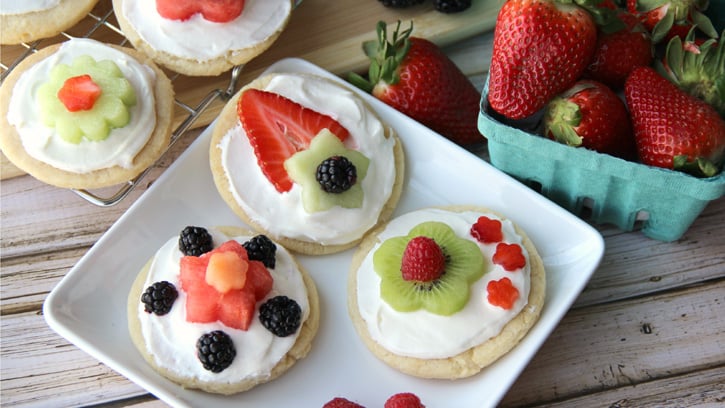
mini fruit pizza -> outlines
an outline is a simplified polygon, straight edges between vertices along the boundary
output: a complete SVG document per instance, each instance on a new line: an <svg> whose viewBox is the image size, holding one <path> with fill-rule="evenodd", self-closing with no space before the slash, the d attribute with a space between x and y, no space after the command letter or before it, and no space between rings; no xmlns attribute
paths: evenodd
<svg viewBox="0 0 725 408"><path fill-rule="evenodd" d="M248 61L271 46L287 25L293 5L292 0L113 0L113 5L120 27L133 46L153 58L156 62L182 74L193 76L215 76Z"/></svg>
<svg viewBox="0 0 725 408"><path fill-rule="evenodd" d="M348 310L357 332L374 355L387 364L406 374L427 378L457 379L474 375L513 348L526 334L538 319L545 299L545 273L542 261L530 239L510 221L484 208L458 206L421 209L398 217L366 236L353 257L348 287Z"/></svg>
<svg viewBox="0 0 725 408"><path fill-rule="evenodd" d="M210 163L217 189L224 200L247 224L279 241L289 249L308 254L321 254L338 252L356 245L367 231L390 217L400 197L403 179L404 158L402 147L392 128L383 123L361 98L349 89L323 78L309 75L279 73L259 78L240 90L227 104L221 113L213 132L210 150Z"/></svg>
<svg viewBox="0 0 725 408"><path fill-rule="evenodd" d="M133 178L155 162L168 145L171 133L174 100L171 82L153 62L133 49L103 44L94 40L73 38L63 43L45 48L23 60L8 76L0 88L0 147L9 160L16 166L45 183L65 188L98 188L125 182Z"/></svg>
<svg viewBox="0 0 725 408"><path fill-rule="evenodd" d="M222 394L238 393L275 379L308 354L319 325L318 296L314 282L288 251L265 236L235 227L206 228L189 226L165 243L137 276L128 297L128 322L132 341L149 364L159 373L184 387Z"/></svg>
<svg viewBox="0 0 725 408"><path fill-rule="evenodd" d="M20 44L54 36L76 24L92 10L98 0L11 0L0 2L0 26L2 30L0 37L0 44Z"/></svg>

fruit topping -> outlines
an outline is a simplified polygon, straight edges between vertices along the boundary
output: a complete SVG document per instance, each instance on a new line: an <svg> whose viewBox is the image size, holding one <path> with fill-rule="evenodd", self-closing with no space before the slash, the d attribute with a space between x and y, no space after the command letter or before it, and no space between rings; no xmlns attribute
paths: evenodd
<svg viewBox="0 0 725 408"><path fill-rule="evenodd" d="M338 194L348 190L357 182L357 174L356 167L345 156L331 156L323 161L317 168L316 175L317 181L325 192L330 193Z"/></svg>
<svg viewBox="0 0 725 408"><path fill-rule="evenodd" d="M496 251L492 259L494 263L502 266L507 271L513 271L522 268L526 265L526 259L523 254L521 246L517 244L513 244L499 243L496 248Z"/></svg>
<svg viewBox="0 0 725 408"><path fill-rule="evenodd" d="M237 106L239 118L257 158L260 167L264 175L275 187L281 193L289 191L292 187L292 182L285 169L284 162L297 152L307 149L312 139L323 129L327 129L343 142L349 136L348 131L333 118L305 107L287 98L275 93L254 89L250 89L242 93Z"/></svg>
<svg viewBox="0 0 725 408"><path fill-rule="evenodd" d="M74 112L82 110L88 110L92 109L96 101L100 96L102 91L100 87L93 81L90 75L85 74L83 75L75 76L67 79L61 88L58 92L57 96L69 112Z"/></svg>
<svg viewBox="0 0 725 408"><path fill-rule="evenodd" d="M461 12L471 7L472 0L433 0L434 9L437 11L448 14Z"/></svg>
<svg viewBox="0 0 725 408"><path fill-rule="evenodd" d="M174 285L167 281L161 281L154 283L145 290L141 297L145 312L161 316L167 314L171 309L178 296L178 293Z"/></svg>
<svg viewBox="0 0 725 408"><path fill-rule="evenodd" d="M236 356L236 350L231 337L221 330L216 330L211 332L203 334L197 341L197 357L205 369L212 372L217 373L221 372L230 366Z"/></svg>
<svg viewBox="0 0 725 408"><path fill-rule="evenodd" d="M347 208L359 208L362 204L364 196L361 184L367 173L370 160L361 153L345 147L341 140L325 128L311 142L308 149L296 153L284 162L284 167L292 180L301 186L301 193L303 208L309 213L327 210L335 206ZM347 190L333 193L326 192L318 181L317 175L319 171L318 166L329 158L337 156L343 157L354 166L356 174L356 181Z"/></svg>
<svg viewBox="0 0 725 408"><path fill-rule="evenodd" d="M215 249L200 256L183 256L180 261L180 274L181 288L187 293L186 306L186 318L188 322L203 323L219 321L229 327L246 331L254 318L256 302L263 298L271 291L273 284L273 277L260 261L249 260L243 245L231 239ZM241 272L244 268L242 264L246 264L246 272ZM236 274L245 274L244 279Z"/></svg>
<svg viewBox="0 0 725 408"><path fill-rule="evenodd" d="M424 3L424 0L379 0L385 7L396 8L405 8Z"/></svg>
<svg viewBox="0 0 725 408"><path fill-rule="evenodd" d="M462 309L466 304L470 296L470 284L482 277L485 271L483 256L478 246L472 241L458 237L448 225L438 222L424 222L411 229L407 235L386 239L373 254L373 266L375 271L381 278L380 294L382 299L397 311L405 312L423 309L438 315L451 315ZM404 255L409 242L418 237L427 237L435 241L445 255L445 270L438 278L428 282L412 281L405 280L401 271Z"/></svg>
<svg viewBox="0 0 725 408"><path fill-rule="evenodd" d="M488 294L487 296L488 302L492 305L500 307L508 310L512 308L514 303L519 298L519 291L513 285L510 279L506 277L499 280L492 280L487 285L487 290Z"/></svg>
<svg viewBox="0 0 725 408"><path fill-rule="evenodd" d="M193 226L186 226L180 234L178 245L180 250L184 255L199 256L213 249L213 241L211 236L205 228Z"/></svg>
<svg viewBox="0 0 725 408"><path fill-rule="evenodd" d="M445 255L434 239L423 236L418 236L409 241L403 253L401 268L402 278L407 281L431 282L439 278L445 270L446 264L446 260Z"/></svg>
<svg viewBox="0 0 725 408"><path fill-rule="evenodd" d="M234 20L242 13L244 6L244 0L156 0L156 11L163 17L167 19L184 21L189 19L195 14L200 13L204 19L212 22L221 23L225 23Z"/></svg>
<svg viewBox="0 0 725 408"><path fill-rule="evenodd" d="M393 395L387 399L384 405L384 408L425 408L418 396L414 394L409 392L399 393Z"/></svg>
<svg viewBox="0 0 725 408"><path fill-rule="evenodd" d="M249 259L260 261L268 268L274 269L276 264L276 245L266 235L258 235L247 241L243 245L247 252Z"/></svg>
<svg viewBox="0 0 725 408"><path fill-rule="evenodd" d="M488 244L499 242L503 240L502 225L500 220L489 218L485 216L480 216L475 224L471 228L471 235L481 243Z"/></svg>
<svg viewBox="0 0 725 408"><path fill-rule="evenodd" d="M322 408L365 408L364 406L354 402L342 397L336 397L331 400L325 403Z"/></svg>
<svg viewBox="0 0 725 408"><path fill-rule="evenodd" d="M279 337L286 337L295 333L300 326L301 322L301 309L298 303L294 300L282 295L283 296L276 296L266 301L260 306L259 313L259 318L262 325L275 335Z"/></svg>
<svg viewBox="0 0 725 408"><path fill-rule="evenodd" d="M131 119L130 108L136 104L136 95L132 86L115 63L109 60L97 61L90 56L84 55L76 58L69 64L59 64L52 68L47 81L39 87L37 95L41 119L46 126L54 128L59 136L67 142L77 144L83 140L94 141L105 140L113 128L119 128L127 125Z"/></svg>

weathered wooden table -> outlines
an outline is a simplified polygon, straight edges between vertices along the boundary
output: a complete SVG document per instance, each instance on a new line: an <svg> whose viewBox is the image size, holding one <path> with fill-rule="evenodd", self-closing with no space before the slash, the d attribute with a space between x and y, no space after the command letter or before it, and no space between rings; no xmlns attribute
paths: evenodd
<svg viewBox="0 0 725 408"><path fill-rule="evenodd" d="M569 406L654 407L721 406L725 403L725 247L725 198L711 202L685 235L678 242L666 243L650 240L638 232L623 232L609 226L596 226L606 242L604 259L581 295L503 399L500 406ZM200 133L199 129L186 132L169 152L125 199L115 206L103 208L86 202L70 191L47 186L26 175L8 178L4 174L0 187L2 265L0 272L1 349L0 354L0 404L4 406L122 406L151 407L165 404L65 340L47 326L42 315L42 303L54 286L100 237ZM492 35L488 32L464 40L438 37L447 52L480 89L488 67Z"/></svg>

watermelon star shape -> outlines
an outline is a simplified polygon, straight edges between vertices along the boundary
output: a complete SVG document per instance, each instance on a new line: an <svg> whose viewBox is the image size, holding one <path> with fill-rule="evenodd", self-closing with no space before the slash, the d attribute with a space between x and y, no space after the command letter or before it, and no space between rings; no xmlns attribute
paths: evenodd
<svg viewBox="0 0 725 408"><path fill-rule="evenodd" d="M87 54L76 58L69 64L59 64L50 71L48 80L38 88L37 97L41 120L47 126L54 129L63 140L76 145L84 140L93 141L102 141L108 137L112 129L126 126L131 120L130 108L136 104L136 94L133 87L113 61L109 60L97 61ZM89 103L90 109L70 105L68 101L77 101L87 97L89 84L85 81L78 81L88 75L94 85L100 88L100 93Z"/></svg>
<svg viewBox="0 0 725 408"><path fill-rule="evenodd" d="M370 161L367 157L358 151L347 148L340 139L327 129L322 129L310 142L309 147L294 154L284 161L284 167L292 181L301 186L301 197L304 210L309 213L324 211L336 206L347 208L358 208L362 206L364 195L361 183L366 176ZM357 180L353 186L342 193L328 193L322 189L316 177L317 166L325 160L333 156L342 156L346 158L355 166L357 174Z"/></svg>
<svg viewBox="0 0 725 408"><path fill-rule="evenodd" d="M186 320L192 323L209 323L219 321L228 327L246 331L250 326L256 310L256 303L263 298L272 290L273 278L261 261L249 260L247 252L243 245L234 240L229 240L215 249L200 256L183 256L180 262L180 274L181 288L186 294Z"/></svg>
<svg viewBox="0 0 725 408"><path fill-rule="evenodd" d="M464 308L470 297L470 286L485 274L485 266L483 256L477 244L467 239L458 237L451 227L441 222L429 221L417 225L411 229L407 235L390 238L382 242L373 255L373 268L381 279L380 288L380 296L392 308L400 312L413 312L421 309L437 315L450 316ZM405 280L401 271L405 249L411 240L421 236L433 239L443 251L446 259L444 272L437 280L423 283Z"/></svg>

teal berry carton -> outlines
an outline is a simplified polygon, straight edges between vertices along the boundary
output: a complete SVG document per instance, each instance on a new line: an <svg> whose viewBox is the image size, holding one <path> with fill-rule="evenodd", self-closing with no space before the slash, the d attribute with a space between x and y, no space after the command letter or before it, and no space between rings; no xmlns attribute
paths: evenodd
<svg viewBox="0 0 725 408"><path fill-rule="evenodd" d="M537 135L535 130L524 130L527 124L517 123L517 128L498 121L487 102L488 79L482 92L481 107L478 119L478 129L487 140L490 160L495 167L515 177L574 214L598 224L612 224L625 231L632 231L641 228L642 233L648 237L662 241L675 241L683 235L709 202L725 195L725 171L709 178L697 178L681 172L644 165L586 149L568 146ZM528 126L536 126L533 120Z"/></svg>

